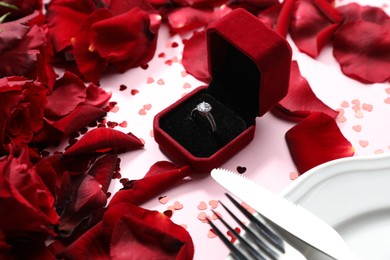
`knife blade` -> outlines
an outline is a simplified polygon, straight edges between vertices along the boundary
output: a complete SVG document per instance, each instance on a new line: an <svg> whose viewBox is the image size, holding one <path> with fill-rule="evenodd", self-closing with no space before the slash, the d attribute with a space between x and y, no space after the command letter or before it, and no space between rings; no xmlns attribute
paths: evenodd
<svg viewBox="0 0 390 260"><path fill-rule="evenodd" d="M318 217L309 211L285 198L271 191L263 186L248 178L235 172L223 169L212 169L211 174L212 178L231 193L249 205L277 227L287 232L287 234L299 238L303 243L315 248L331 258L339 260L346 260L359 259L346 243L345 241L335 229Z"/></svg>

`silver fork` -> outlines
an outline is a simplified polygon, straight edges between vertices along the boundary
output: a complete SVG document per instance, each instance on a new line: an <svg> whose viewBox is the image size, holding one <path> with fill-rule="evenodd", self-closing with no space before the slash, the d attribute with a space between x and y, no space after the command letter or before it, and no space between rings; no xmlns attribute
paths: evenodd
<svg viewBox="0 0 390 260"><path fill-rule="evenodd" d="M234 235L237 240L237 243L232 243L214 223L208 218L207 220L210 225L216 234L229 249L230 251L230 256L235 259L242 259L279 260L286 259L303 260L307 258L288 243L274 230L264 221L252 214L230 195L226 193L225 194L235 207L249 220L250 224L246 225L224 204L220 200L219 202L226 211L242 229L245 232L241 235L221 217L218 218L226 228ZM212 210L215 215L220 216L220 215Z"/></svg>

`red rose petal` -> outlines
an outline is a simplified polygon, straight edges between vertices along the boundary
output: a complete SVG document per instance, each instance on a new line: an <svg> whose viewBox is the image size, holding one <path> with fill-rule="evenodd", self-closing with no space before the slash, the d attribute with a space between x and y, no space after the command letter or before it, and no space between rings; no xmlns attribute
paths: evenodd
<svg viewBox="0 0 390 260"><path fill-rule="evenodd" d="M192 173L189 166L179 166L175 164L168 162L161 161L154 164L147 173L144 178L134 181L128 189L117 192L110 202L110 205L116 204L122 202L127 202L138 205L159 194L168 187L181 180L185 177Z"/></svg>
<svg viewBox="0 0 390 260"><path fill-rule="evenodd" d="M334 119L326 114L319 112L313 112L311 115L286 132L286 140L290 153L299 173L302 174L307 171L316 166L329 161L340 158L352 156L354 153L354 149L350 142L343 136Z"/></svg>
<svg viewBox="0 0 390 260"><path fill-rule="evenodd" d="M388 24L390 21L389 17L385 11L378 7L368 6L362 6L356 3L349 3L351 4L344 5L337 8L338 11L341 12L344 18L344 23L346 23L356 21L362 21L360 20L376 23L381 25Z"/></svg>
<svg viewBox="0 0 390 260"><path fill-rule="evenodd" d="M109 207L103 218L104 228L106 235L111 235L110 246L110 254L113 259L143 258L148 259L163 259L167 258L182 259L192 259L194 251L192 239L184 228L172 222L170 218L157 211L151 211L126 203L120 203Z"/></svg>
<svg viewBox="0 0 390 260"><path fill-rule="evenodd" d="M6 49L11 49L23 39L30 29L29 25L28 27L28 23L35 15L31 15L15 21L0 24L0 30L2 33L2 40L0 43L0 52L3 53Z"/></svg>
<svg viewBox="0 0 390 260"><path fill-rule="evenodd" d="M376 83L385 82L390 80L390 23L384 24L380 24L364 21L357 21L344 24L337 32L334 38L334 45L333 54L339 63L344 74L363 83Z"/></svg>
<svg viewBox="0 0 390 260"><path fill-rule="evenodd" d="M299 121L310 115L313 111L321 112L325 113L331 117L335 119L338 114L338 112L332 109L325 104L319 99L318 99L307 81L300 73L299 67L297 62L293 61L291 64L290 82L287 96L282 99L274 108L272 111L275 114L281 117L294 121Z"/></svg>
<svg viewBox="0 0 390 260"><path fill-rule="evenodd" d="M317 0L313 1L305 0L299 0L295 2L290 25L290 33L293 40L299 49L301 51L314 58L318 56L325 43L331 38L341 22L343 18L342 15L325 0Z"/></svg>
<svg viewBox="0 0 390 260"><path fill-rule="evenodd" d="M84 102L86 95L86 89L84 83L75 75L69 72L65 72L62 78L57 81L51 94L47 96L48 103L45 108L45 115L51 116L55 118L64 116L68 114L74 110L80 103Z"/></svg>
<svg viewBox="0 0 390 260"><path fill-rule="evenodd" d="M107 200L107 198L105 194L101 189L101 185L94 177L90 175L86 175L79 187L77 193L77 198L74 205L75 209L75 211L79 211L81 208L86 207L90 207L92 206L87 204L93 204L93 208L97 207L98 208L102 207L106 204Z"/></svg>
<svg viewBox="0 0 390 260"><path fill-rule="evenodd" d="M78 239L58 254L57 253L57 258L62 259L78 259L81 255L87 259L109 259L109 246L106 240L102 240L102 224L100 221L99 223L86 232Z"/></svg>
<svg viewBox="0 0 390 260"><path fill-rule="evenodd" d="M96 179L99 183L101 185L101 189L103 192L107 192L112 179L114 173L117 167L118 161L117 162L118 156L114 154L105 154L97 159L91 166L88 172L88 174L96 178Z"/></svg>
<svg viewBox="0 0 390 260"><path fill-rule="evenodd" d="M115 65L119 72L123 72L130 68L136 67L146 63L153 57L156 48L157 32L160 24L151 27L149 13L136 7L125 13L98 21L92 24L90 33L91 45L102 58Z"/></svg>
<svg viewBox="0 0 390 260"><path fill-rule="evenodd" d="M76 155L81 154L87 153L91 153L103 151L112 151L112 150L117 152L133 150L143 147L142 142L138 138L131 134L126 134L117 130L109 128L97 128L91 130L81 137L79 141L67 150L65 151L64 156Z"/></svg>
<svg viewBox="0 0 390 260"><path fill-rule="evenodd" d="M77 32L71 41L72 44L74 57L79 71L86 79L96 84L99 82L101 76L106 69L108 65L107 59L102 58L91 43L90 39L91 29L94 23L107 19L112 17L112 13L108 9L102 8L93 12L81 25L81 29L76 31Z"/></svg>
<svg viewBox="0 0 390 260"><path fill-rule="evenodd" d="M84 20L86 20L90 13L92 13L96 8L96 7L92 0L82 1L66 1L54 0L48 5L46 17L47 17L49 29L55 51L59 52L71 46L71 38L74 37Z"/></svg>
<svg viewBox="0 0 390 260"><path fill-rule="evenodd" d="M206 83L210 82L211 78L208 68L207 49L206 38L206 34L204 30L200 32L195 32L192 37L185 42L183 53L182 63L188 74L190 74L199 80Z"/></svg>
<svg viewBox="0 0 390 260"><path fill-rule="evenodd" d="M85 100L86 101L82 104L91 106L100 107L107 103L113 94L110 92L106 92L103 88L99 87L94 84L89 84L86 90L87 95Z"/></svg>
<svg viewBox="0 0 390 260"><path fill-rule="evenodd" d="M91 123L106 115L106 112L101 109L95 107L89 106L77 106L71 113L59 120L53 123L52 126L64 133L64 134L69 135L74 132L82 128L87 126Z"/></svg>

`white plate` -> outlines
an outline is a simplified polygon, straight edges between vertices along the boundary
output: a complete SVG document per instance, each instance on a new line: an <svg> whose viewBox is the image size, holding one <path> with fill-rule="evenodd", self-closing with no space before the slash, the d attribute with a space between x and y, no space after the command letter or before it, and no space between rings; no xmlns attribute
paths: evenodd
<svg viewBox="0 0 390 260"><path fill-rule="evenodd" d="M353 157L345 158L326 163L310 170L297 179L282 192L283 195L306 208L324 220L336 229L361 259L390 259L390 154L384 154L365 157Z"/></svg>

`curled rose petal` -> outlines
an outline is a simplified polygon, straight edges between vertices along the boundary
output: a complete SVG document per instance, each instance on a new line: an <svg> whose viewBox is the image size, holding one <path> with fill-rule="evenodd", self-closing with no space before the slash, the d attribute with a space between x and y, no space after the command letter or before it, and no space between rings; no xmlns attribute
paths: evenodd
<svg viewBox="0 0 390 260"><path fill-rule="evenodd" d="M199 80L206 83L210 82L211 78L208 67L207 51L206 34L204 30L200 32L195 32L191 38L186 41L184 46L182 62L186 72L190 74Z"/></svg>
<svg viewBox="0 0 390 260"><path fill-rule="evenodd" d="M350 142L343 136L334 119L326 114L319 112L313 112L311 115L287 131L285 137L290 153L299 173L302 174L312 168L328 161L345 157L353 156L354 152L354 149Z"/></svg>
<svg viewBox="0 0 390 260"><path fill-rule="evenodd" d="M110 128L97 128L89 131L83 136L72 146L64 152L64 156L72 156L80 154L89 153L104 152L111 151L120 152L138 149L143 147L143 144L138 138L131 134L126 134L117 130Z"/></svg>
<svg viewBox="0 0 390 260"><path fill-rule="evenodd" d="M86 88L83 82L75 75L69 72L65 72L62 78L61 78L56 82L52 93L49 95L47 97L48 102L45 108L45 114L55 118L64 116L68 114L74 110L80 103L84 102L86 95Z"/></svg>
<svg viewBox="0 0 390 260"><path fill-rule="evenodd" d="M340 64L341 69L345 75L365 83L376 83L385 82L390 80L390 18L383 11L373 7L361 7L357 5L349 5L339 10L343 11L346 18L346 22L342 26L335 35L333 42L334 46L333 55Z"/></svg>
<svg viewBox="0 0 390 260"><path fill-rule="evenodd" d="M342 15L325 0L317 0L313 1L305 0L297 0L295 4L291 18L290 29L291 36L294 42L301 51L314 58L318 56L325 43L329 40L339 26L343 18Z"/></svg>
<svg viewBox="0 0 390 260"><path fill-rule="evenodd" d="M338 114L338 112L332 109L324 103L315 95L306 79L301 75L298 64L295 60L291 64L290 80L288 94L274 107L272 111L275 115L294 121L300 121L310 115L313 111L321 112L325 113L334 119Z"/></svg>
<svg viewBox="0 0 390 260"><path fill-rule="evenodd" d="M144 178L134 181L131 183L130 187L120 191L118 191L112 199L109 205L113 205L122 202L127 202L138 205L157 195L168 187L181 180L185 177L192 173L189 166L179 166L175 164L168 162L161 161L154 164Z"/></svg>
<svg viewBox="0 0 390 260"><path fill-rule="evenodd" d="M76 60L77 67L81 74L88 80L94 83L98 83L101 76L108 66L108 62L97 53L95 49L91 44L90 39L90 33L92 25L97 22L112 17L112 13L107 9L103 8L95 11L84 20L80 28L71 40L73 51L75 62Z"/></svg>

